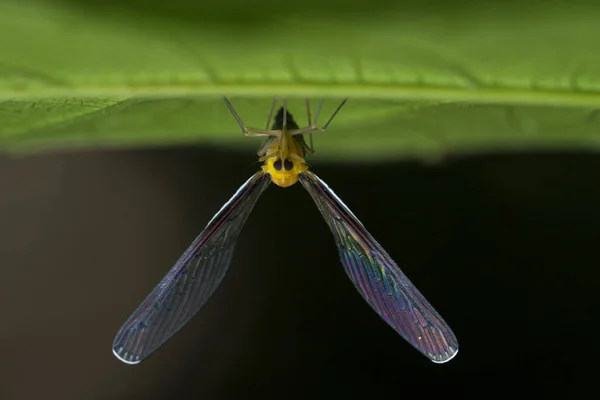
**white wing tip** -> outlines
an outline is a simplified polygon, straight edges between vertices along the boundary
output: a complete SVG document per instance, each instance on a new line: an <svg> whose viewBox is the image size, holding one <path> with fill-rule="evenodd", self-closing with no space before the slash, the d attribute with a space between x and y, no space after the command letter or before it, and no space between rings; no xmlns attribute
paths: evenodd
<svg viewBox="0 0 600 400"><path fill-rule="evenodd" d="M431 361L437 364L443 364L448 362L452 360L458 353L458 348L455 350L450 347L448 351L452 354L447 358L445 358L441 360L438 360L431 358Z"/></svg>
<svg viewBox="0 0 600 400"><path fill-rule="evenodd" d="M113 353L117 359L118 358L121 361L127 364L132 365L138 364L141 360L138 356L134 356L129 354L126 352L122 354L121 354L116 350L118 349L113 348ZM123 348L121 347L121 352Z"/></svg>

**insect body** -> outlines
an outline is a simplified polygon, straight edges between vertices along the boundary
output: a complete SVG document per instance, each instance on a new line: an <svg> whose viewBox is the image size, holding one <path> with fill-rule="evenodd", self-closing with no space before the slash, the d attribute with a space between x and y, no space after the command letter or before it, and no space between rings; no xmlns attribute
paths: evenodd
<svg viewBox="0 0 600 400"><path fill-rule="evenodd" d="M458 342L452 330L356 217L322 180L309 170L304 157L313 153L312 134L324 131L347 100L341 103L325 125L319 127L316 123L322 105L319 101L314 123L311 122L310 105L306 101L308 126L300 129L287 110L286 100L279 110L270 129L269 124L276 105L275 99L265 129L247 128L229 101L224 97L224 101L246 136L262 136L264 140L257 153L262 164L261 170L248 179L213 218L162 280L128 319L117 334L113 344L113 353L121 360L130 364L136 364L153 352L181 328L205 303L220 283L230 264L237 239L258 198L271 182L282 187L288 187L299 181L310 194L334 236L342 264L348 276L364 299L387 323L420 352L436 363L443 363L452 359L458 352ZM310 145L305 142L304 135L309 137Z"/></svg>

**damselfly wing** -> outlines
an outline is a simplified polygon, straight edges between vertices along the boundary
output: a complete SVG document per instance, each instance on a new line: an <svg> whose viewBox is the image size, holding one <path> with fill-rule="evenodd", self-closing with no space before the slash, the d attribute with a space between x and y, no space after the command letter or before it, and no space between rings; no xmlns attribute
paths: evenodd
<svg viewBox="0 0 600 400"><path fill-rule="evenodd" d="M323 181L312 172L308 171L300 177L300 182L310 194L333 234L339 253L340 259L349 278L366 301L389 325L418 350L434 362L443 363L453 358L458 353L458 342L453 332L433 307L409 280L387 253L346 206Z"/></svg>
<svg viewBox="0 0 600 400"><path fill-rule="evenodd" d="M322 102L318 104L313 124L308 99L306 102L308 125L300 129L288 111L285 99L275 118L273 126L269 127L276 104L275 98L265 129L247 127L228 100L222 97L245 136L260 136L265 138L257 153L263 164L261 170L244 183L234 195L214 217L168 273L120 329L113 343L113 352L120 360L135 365L153 352L180 329L203 306L222 280L231 261L236 242L247 218L260 195L271 182L281 187L291 186L299 180L312 197L333 234L344 269L356 288L370 306L397 332L423 354L436 363L450 361L458 352L458 341L446 323L354 215L323 181L309 170L304 156L314 154L311 134L324 131L347 100L339 105L325 125L319 126L317 122ZM310 145L303 138L308 134Z"/></svg>
<svg viewBox="0 0 600 400"><path fill-rule="evenodd" d="M246 220L261 193L270 183L269 176L260 171L243 184L234 195L213 218L180 258L174 266L128 319L117 334L113 344L113 352L122 361L131 364L136 364L153 352L173 335L195 315L208 299L223 279L232 258L236 242Z"/></svg>

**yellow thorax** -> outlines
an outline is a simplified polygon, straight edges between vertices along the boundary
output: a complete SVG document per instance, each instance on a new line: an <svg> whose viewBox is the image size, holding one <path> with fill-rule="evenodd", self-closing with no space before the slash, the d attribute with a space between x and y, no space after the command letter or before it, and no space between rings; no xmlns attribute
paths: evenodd
<svg viewBox="0 0 600 400"><path fill-rule="evenodd" d="M287 130L282 130L280 136L274 139L272 143L268 148L266 153L273 156L266 158L262 167L262 170L270 175L273 183L281 187L288 187L296 183L300 174L308 171L308 166L304 160L305 152L302 141L291 135Z"/></svg>

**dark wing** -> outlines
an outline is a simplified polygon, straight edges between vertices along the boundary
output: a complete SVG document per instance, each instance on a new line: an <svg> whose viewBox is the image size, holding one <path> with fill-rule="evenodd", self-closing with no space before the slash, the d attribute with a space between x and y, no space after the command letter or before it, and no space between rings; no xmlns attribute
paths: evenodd
<svg viewBox="0 0 600 400"><path fill-rule="evenodd" d="M175 265L128 319L117 334L113 344L113 351L116 357L126 363L136 364L153 352L181 328L204 304L220 283L229 266L237 239L247 218L260 195L270 182L270 177L260 171L243 184L234 195L213 218L180 258Z"/></svg>
<svg viewBox="0 0 600 400"><path fill-rule="evenodd" d="M314 174L309 171L300 177L300 182L310 194L333 233L345 271L357 289L370 306L393 328L405 339L428 358L437 363L443 363L452 359L458 353L458 342L453 332L433 307L416 288L385 251L369 233L353 214L323 181Z"/></svg>

